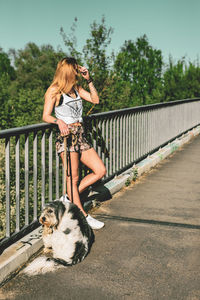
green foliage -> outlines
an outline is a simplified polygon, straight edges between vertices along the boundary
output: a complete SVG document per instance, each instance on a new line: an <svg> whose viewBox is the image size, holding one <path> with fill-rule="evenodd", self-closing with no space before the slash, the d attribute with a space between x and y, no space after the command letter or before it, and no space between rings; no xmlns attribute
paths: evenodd
<svg viewBox="0 0 200 300"><path fill-rule="evenodd" d="M169 63L167 69L164 74L164 83L165 89L164 87L166 101L179 100L177 99L185 98L185 78L184 69L185 65L184 60L179 60L177 64L175 66L174 64L171 57L170 56Z"/></svg>
<svg viewBox="0 0 200 300"><path fill-rule="evenodd" d="M75 57L77 60L79 64L81 64L82 58L82 52L81 54L78 50L77 52L77 39L75 35L75 32L77 27L77 23L78 19L76 18L75 18L73 23L70 29L71 29L71 32L68 34L65 33L63 27L60 28L60 33L63 39L63 41L67 49L67 56L71 57Z"/></svg>
<svg viewBox="0 0 200 300"><path fill-rule="evenodd" d="M9 53L14 62L15 68L11 67L10 61L6 55L2 52L0 54L0 70L2 70L0 78L0 103L3 108L0 113L1 129L26 125L34 123L38 123L42 121L42 115L44 100L43 100L45 92L52 80L54 75L57 63L66 54L60 50L56 52L51 45L46 45L39 47L35 43L30 43L22 50L17 50L11 49Z"/></svg>
<svg viewBox="0 0 200 300"><path fill-rule="evenodd" d="M129 179L127 179L125 183L126 188L127 187L131 184L131 180Z"/></svg>
<svg viewBox="0 0 200 300"><path fill-rule="evenodd" d="M165 72L163 77L164 79L164 92L166 101L169 101L190 98L199 97L200 93L200 69L199 65L195 66L194 64L190 62L188 66L183 58L180 60L175 64L173 61L171 57L170 56L168 66Z"/></svg>
<svg viewBox="0 0 200 300"><path fill-rule="evenodd" d="M110 87L110 68L111 58L106 54L106 50L111 41L111 35L113 32L113 28L107 28L105 24L105 18L103 17L100 24L98 24L95 22L91 25L90 38L86 40L85 46L83 47L84 61L89 69L91 74L95 81L95 85L99 93L100 100L100 104L98 107L98 111L104 111L109 109L109 102L106 102L107 98L108 91L108 87Z"/></svg>
<svg viewBox="0 0 200 300"><path fill-rule="evenodd" d="M11 109L10 104L10 100L9 87L11 82L8 74L7 73L3 73L0 77L0 108L1 106L0 115L0 129L2 129L11 127L12 123Z"/></svg>
<svg viewBox="0 0 200 300"><path fill-rule="evenodd" d="M11 62L9 58L8 54L4 53L1 48L0 51L0 108L1 106L0 115L0 129L3 129L10 126L12 124L11 119L11 115L10 113L11 109L9 105L10 94L9 91L11 83L15 78L15 71L13 67L11 66Z"/></svg>
<svg viewBox="0 0 200 300"><path fill-rule="evenodd" d="M86 45L83 47L84 59L90 71L92 76L95 76L96 83L103 88L104 86L104 82L105 82L107 78L109 73L110 57L106 55L106 49L110 43L111 41L111 37L110 37L113 32L113 30L111 27L107 29L105 25L105 20L103 17L100 25L95 22L91 25L91 29L90 38L86 40Z"/></svg>
<svg viewBox="0 0 200 300"><path fill-rule="evenodd" d="M14 92L22 88L25 89L41 89L44 91L48 88L53 78L55 71L57 63L65 54L61 51L55 52L52 46L48 45L43 46L39 47L33 43L28 43L24 50L17 50L19 51L12 50L12 56L13 54L16 70L16 75L17 77L15 82L14 80Z"/></svg>
<svg viewBox="0 0 200 300"><path fill-rule="evenodd" d="M185 79L187 94L186 93L187 98L198 97L199 97L200 93L200 69L199 65L196 66L190 62L189 64L190 65L186 67L185 74Z"/></svg>
<svg viewBox="0 0 200 300"><path fill-rule="evenodd" d="M107 28L105 22L105 18L103 17L100 24L98 24L94 21L91 25L90 30L90 37L87 39L82 51L83 52L76 51L77 45L77 40L75 36L75 32L77 27L77 18L75 18L73 23L71 27L71 32L68 34L65 33L62 26L60 32L63 39L64 43L67 48L67 52L69 56L73 56L77 59L78 63L82 65L86 65L90 72L90 73L94 80L95 86L98 91L101 100L99 105L95 107L95 112L101 111L105 111L111 109L110 102L108 100L108 96L110 87L110 83L112 83L112 79L110 77L110 71L111 57L106 55L106 50L111 41L111 36L113 32L113 28ZM88 103L84 103L84 110L86 113L91 106L92 105ZM87 83L81 79L80 84L86 89L88 89Z"/></svg>
<svg viewBox="0 0 200 300"><path fill-rule="evenodd" d="M132 180L135 181L137 180L138 176L138 170L139 169L135 168L134 167L133 176Z"/></svg>
<svg viewBox="0 0 200 300"><path fill-rule="evenodd" d="M15 71L13 67L12 68L11 64L8 54L4 53L1 48L0 51L0 78L3 75L7 75L10 79L14 79L15 77Z"/></svg>
<svg viewBox="0 0 200 300"><path fill-rule="evenodd" d="M45 92L52 81L58 61L65 56L72 56L77 59L79 64L84 65L88 68L100 97L100 104L95 106L94 112L99 112L168 101L186 98L199 97L200 91L200 66L191 62L187 65L184 58L175 63L171 57L167 66L164 65L161 51L153 48L149 43L146 35L137 38L136 41L129 40L124 42L119 52L116 54L107 55L107 49L110 44L113 31L113 27L108 27L103 16L99 24L95 20L90 27L90 34L83 47L82 51L77 50L77 44L76 31L78 22L77 18L75 18L68 35L61 26L60 33L64 42L65 50L59 49L56 52L51 45L44 45L40 47L33 43L28 43L24 49L17 50L11 49L7 55L0 47L0 104L2 108L0 112L0 123L1 129L41 122ZM91 107L90 103L84 102L84 112L86 113ZM80 84L86 89L89 89L85 80L80 80Z"/></svg>
<svg viewBox="0 0 200 300"><path fill-rule="evenodd" d="M40 123L42 119L42 114L44 102L44 91L38 88L32 90L29 88L27 89L20 89L18 93L16 95L12 100L10 104L12 108L11 112L12 120L12 124L14 127L23 126L27 125L27 119L29 125L31 124Z"/></svg>
<svg viewBox="0 0 200 300"><path fill-rule="evenodd" d="M139 101L138 105L146 105L147 101L152 95L155 90L161 85L161 80L162 64L163 66L161 51L152 48L149 44L146 35L144 35L136 40L136 43L130 40L125 42L117 56L115 60L114 67L115 72L120 76L121 80L125 81L130 83L131 87L131 93L130 95L132 102L136 97Z"/></svg>

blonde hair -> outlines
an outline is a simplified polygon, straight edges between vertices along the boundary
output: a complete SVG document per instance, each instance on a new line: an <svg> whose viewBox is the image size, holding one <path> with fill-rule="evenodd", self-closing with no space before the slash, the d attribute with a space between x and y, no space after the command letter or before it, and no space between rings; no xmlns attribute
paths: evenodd
<svg viewBox="0 0 200 300"><path fill-rule="evenodd" d="M73 87L77 87L78 79L78 66L77 61L73 58L67 57L58 62L56 70L51 86L56 87L55 91L54 96L59 93L63 93L68 94L71 90ZM58 105L57 101L56 103L56 107Z"/></svg>

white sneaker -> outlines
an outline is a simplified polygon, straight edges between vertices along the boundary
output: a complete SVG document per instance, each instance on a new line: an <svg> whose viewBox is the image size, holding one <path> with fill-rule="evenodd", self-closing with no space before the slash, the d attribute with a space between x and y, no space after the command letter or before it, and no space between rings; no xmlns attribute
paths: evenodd
<svg viewBox="0 0 200 300"><path fill-rule="evenodd" d="M67 194L66 194L62 196L61 196L59 200L63 202L64 203L71 203L71 202Z"/></svg>
<svg viewBox="0 0 200 300"><path fill-rule="evenodd" d="M92 229L99 229L103 228L105 224L102 222L97 220L90 215L88 213L88 216L86 218L87 222Z"/></svg>

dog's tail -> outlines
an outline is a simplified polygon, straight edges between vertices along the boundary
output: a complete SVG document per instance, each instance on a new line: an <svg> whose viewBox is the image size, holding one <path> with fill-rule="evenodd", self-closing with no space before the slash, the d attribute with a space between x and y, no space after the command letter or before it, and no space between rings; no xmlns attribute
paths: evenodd
<svg viewBox="0 0 200 300"><path fill-rule="evenodd" d="M52 272L63 266L68 266L68 265L65 261L59 260L61 259L48 258L44 256L42 256L37 258L33 261L25 268L23 272L27 275L31 276L32 275L44 274L48 272Z"/></svg>

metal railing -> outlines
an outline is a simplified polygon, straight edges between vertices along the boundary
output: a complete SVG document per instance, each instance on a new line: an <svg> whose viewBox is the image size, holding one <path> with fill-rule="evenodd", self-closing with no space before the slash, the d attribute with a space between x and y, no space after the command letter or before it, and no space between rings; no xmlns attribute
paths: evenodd
<svg viewBox="0 0 200 300"><path fill-rule="evenodd" d="M56 125L40 123L39 124L5 130L0 131L0 151L1 155L0 162L1 171L0 178L0 186L1 190L0 201L1 224L0 222L1 236L0 246L3 249L18 239L38 226L38 216L45 203L59 198L62 194L63 184L63 169L60 161L54 146L55 141ZM131 108L90 115L84 119L87 134L97 152L104 162L107 169L107 174L103 180L105 182L132 166L132 165L187 131L200 124L200 99L188 99L177 101ZM80 168L80 177L86 172L85 168Z"/></svg>

